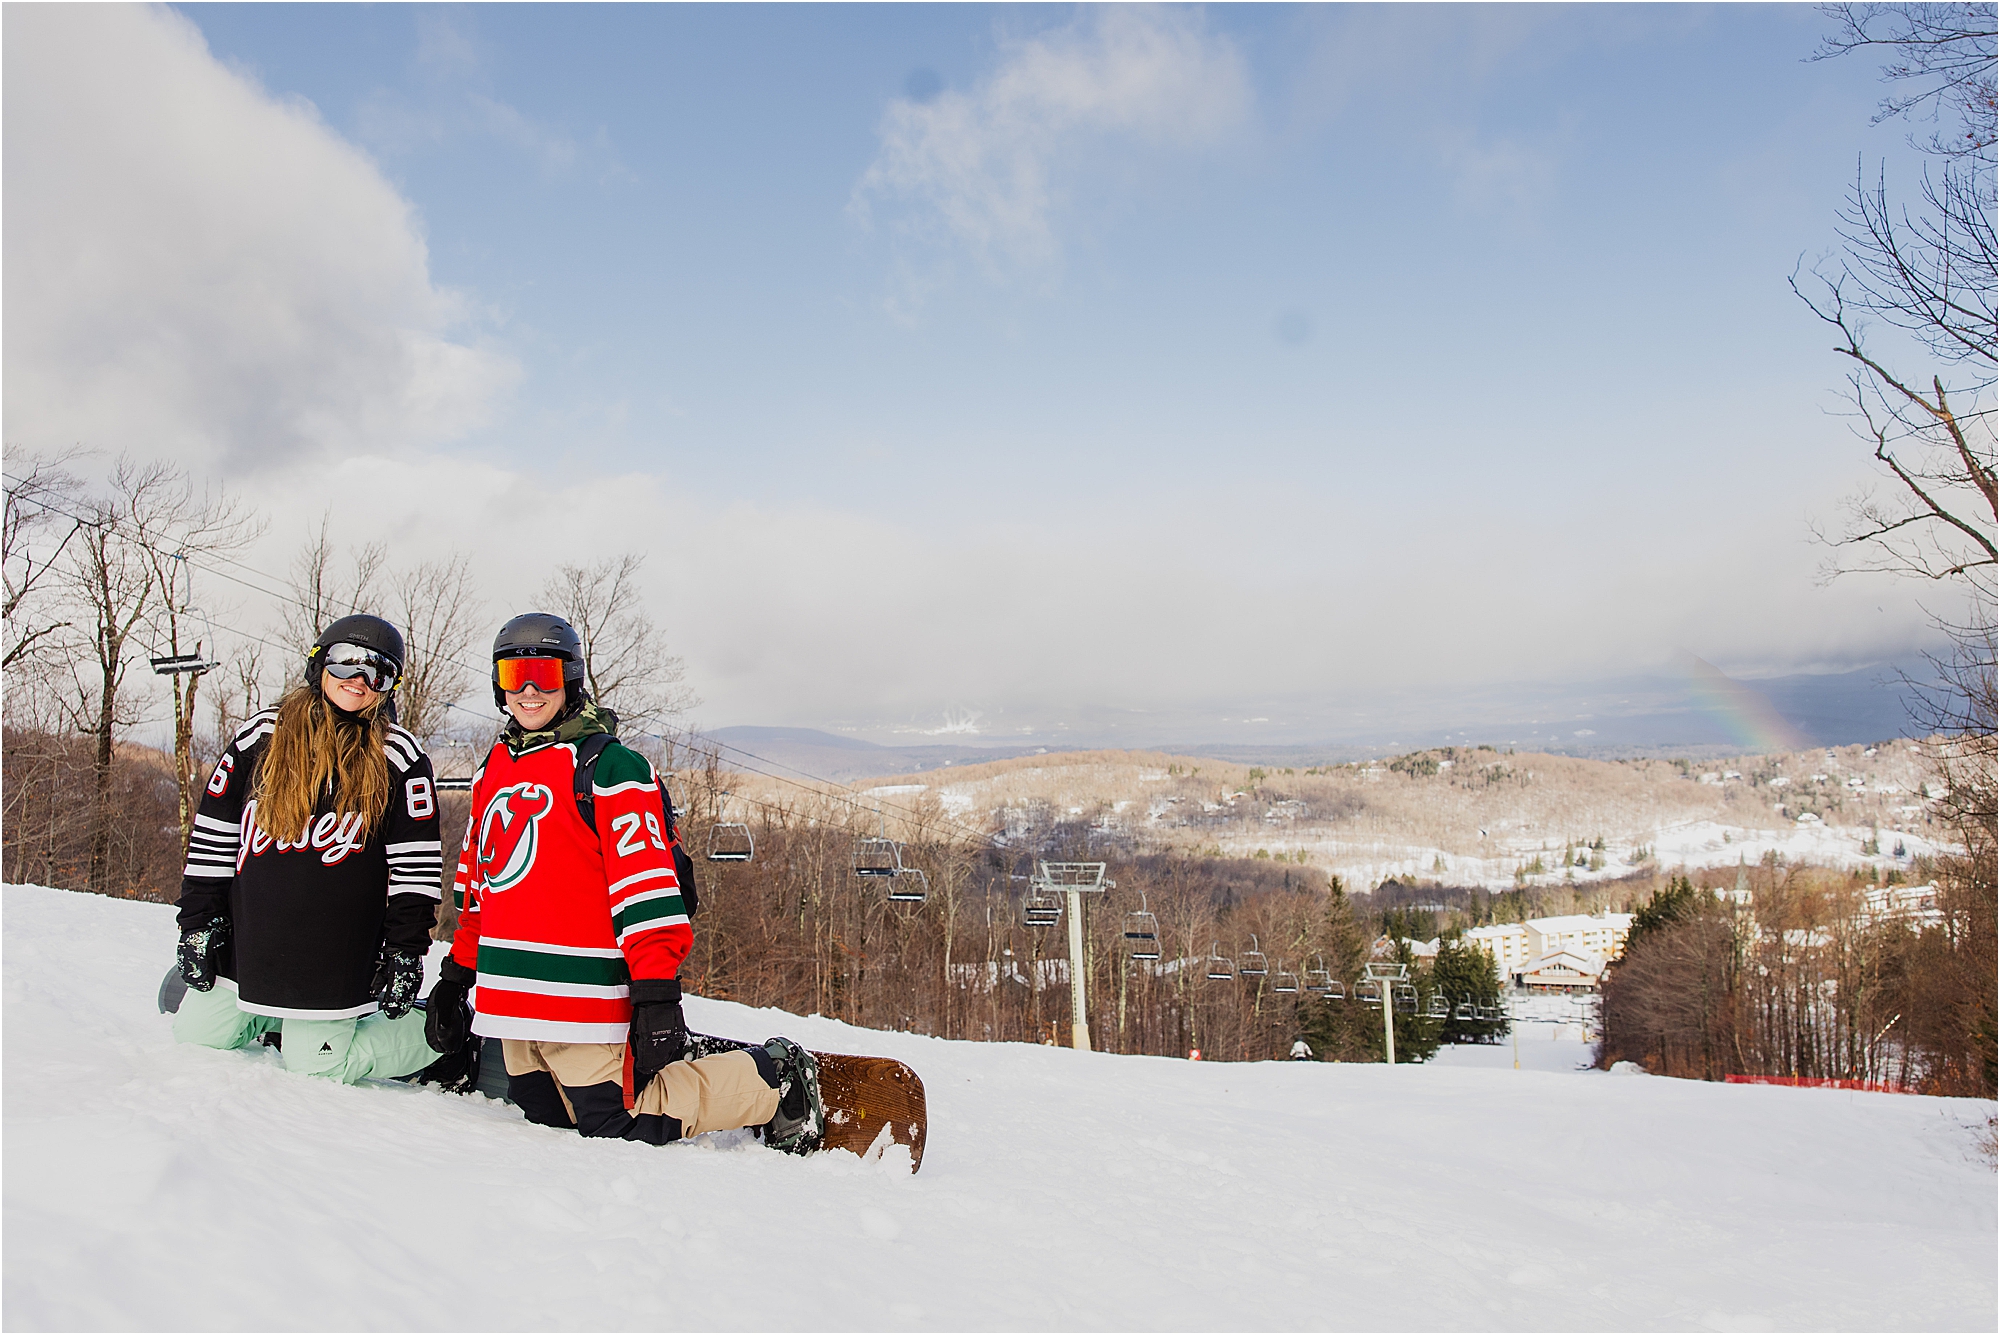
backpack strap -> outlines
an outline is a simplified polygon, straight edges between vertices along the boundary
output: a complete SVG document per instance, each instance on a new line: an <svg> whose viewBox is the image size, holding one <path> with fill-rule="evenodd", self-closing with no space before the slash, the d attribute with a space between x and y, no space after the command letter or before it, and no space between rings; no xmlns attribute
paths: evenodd
<svg viewBox="0 0 2000 1335"><path fill-rule="evenodd" d="M675 809L663 775L658 780L660 797L665 819L665 833L676 871L676 877L687 916L691 919L699 912L700 902L691 855L687 852L678 836Z"/></svg>
<svg viewBox="0 0 2000 1335"><path fill-rule="evenodd" d="M579 814L585 824L595 833L593 785L595 765L605 749L617 739L609 733L600 732L589 735L576 744L576 759L574 775L574 796Z"/></svg>
<svg viewBox="0 0 2000 1335"><path fill-rule="evenodd" d="M679 840L676 827L676 813L663 776L657 776L656 781L664 822L664 835L673 859L686 913L691 919L699 909L699 894L696 886L692 859ZM616 738L608 733L594 733L577 743L574 785L574 797L580 817L595 834L593 785L595 765L604 751Z"/></svg>

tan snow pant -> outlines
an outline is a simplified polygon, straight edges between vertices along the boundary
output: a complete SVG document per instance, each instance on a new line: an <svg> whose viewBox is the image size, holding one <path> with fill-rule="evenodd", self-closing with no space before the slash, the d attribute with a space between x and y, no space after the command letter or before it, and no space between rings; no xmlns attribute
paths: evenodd
<svg viewBox="0 0 2000 1335"><path fill-rule="evenodd" d="M680 1121L683 1136L764 1124L776 1114L780 1093L766 1084L748 1052L728 1052L666 1066L636 1098L633 1114L663 1114ZM564 1089L623 1082L626 1045L503 1039L503 1056L510 1077L546 1070L553 1078L574 1121L575 1114Z"/></svg>

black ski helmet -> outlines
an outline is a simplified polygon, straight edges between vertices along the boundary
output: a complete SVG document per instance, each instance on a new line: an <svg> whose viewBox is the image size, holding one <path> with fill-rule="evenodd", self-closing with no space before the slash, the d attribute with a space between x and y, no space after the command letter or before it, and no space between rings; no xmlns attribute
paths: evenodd
<svg viewBox="0 0 2000 1335"><path fill-rule="evenodd" d="M394 663L398 681L390 686L390 692L399 684L406 661L404 640L397 628L385 619L369 614L357 614L339 618L326 627L315 642L306 659L305 677L308 684L316 686L320 683L322 659L332 645L342 643L353 644L381 655Z"/></svg>
<svg viewBox="0 0 2000 1335"><path fill-rule="evenodd" d="M491 680L496 705L506 710L505 696L499 685L497 663L506 657L544 657L563 661L563 680L566 699L562 716L567 717L587 701L583 688L585 665L581 638L565 619L549 613L530 613L517 616L506 622L496 636L493 647Z"/></svg>

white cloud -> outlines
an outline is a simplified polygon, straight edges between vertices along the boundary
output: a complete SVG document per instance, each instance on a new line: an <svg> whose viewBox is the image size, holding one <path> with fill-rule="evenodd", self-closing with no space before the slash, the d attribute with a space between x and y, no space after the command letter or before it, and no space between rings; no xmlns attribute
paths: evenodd
<svg viewBox="0 0 2000 1335"><path fill-rule="evenodd" d="M431 281L419 219L369 158L324 126L309 103L278 99L214 59L193 23L167 9L108 5L10 7L5 14L5 432L9 445L83 444L206 465L252 468L327 450L416 448L456 438L486 419L517 373L510 358L462 337L463 304Z"/></svg>
<svg viewBox="0 0 2000 1335"><path fill-rule="evenodd" d="M1678 528L1610 508L1497 532L1460 511L1413 520L1408 510L1327 512L1219 483L1188 504L1109 508L1081 527L1054 516L966 513L945 527L918 513L723 498L689 490L662 469L615 474L424 452L354 457L342 471L367 485L327 489L303 467L257 475L243 490L273 526L246 562L274 577L287 570L304 528L329 506L340 543L389 542L397 566L461 551L472 560L485 620L472 656L557 565L643 551L646 604L688 666L702 724L936 724L979 712L979 733L994 737L1094 710L1142 710L1123 722L1136 739L1203 706L1296 729L1300 709L1347 727L1356 713L1392 707L1439 721L1507 683L1584 681L1649 669L1687 643L1733 672L1848 668L1904 653L1922 637L1921 617L1866 585L1811 586L1815 554L1782 526L1746 530L1728 543L1680 541ZM225 629L267 629L276 608L235 585L209 580L200 591ZM1234 723L1205 739L1244 735Z"/></svg>
<svg viewBox="0 0 2000 1335"><path fill-rule="evenodd" d="M1068 27L1007 44L1000 67L971 91L948 90L926 101L894 100L882 120L880 152L854 189L855 212L867 220L877 204L906 205L898 226L929 239L958 243L989 267L1039 263L1058 250L1053 226L1066 179L1095 151L1109 146L1187 148L1213 144L1245 119L1252 98L1243 58L1226 39L1205 31L1198 13L1114 6L1092 11Z"/></svg>

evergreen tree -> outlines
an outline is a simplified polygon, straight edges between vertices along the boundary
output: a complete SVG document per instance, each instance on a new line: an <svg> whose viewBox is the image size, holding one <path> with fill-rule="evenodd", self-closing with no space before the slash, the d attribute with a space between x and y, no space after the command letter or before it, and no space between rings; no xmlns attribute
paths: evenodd
<svg viewBox="0 0 2000 1335"><path fill-rule="evenodd" d="M1480 946L1456 940L1442 942L1432 970L1433 985L1443 993L1453 1015L1443 1023L1441 1041L1449 1043L1495 1043L1508 1032L1508 1021L1459 1018L1459 1007L1468 1004L1476 1009L1497 1009L1500 1004L1501 986L1492 957Z"/></svg>
<svg viewBox="0 0 2000 1335"><path fill-rule="evenodd" d="M1397 940L1394 959L1407 967L1409 980L1417 989L1417 1011L1413 1014L1398 1012L1394 1015L1395 1054L1397 1063L1420 1063L1431 1059L1439 1046L1445 1022L1425 1015L1434 986L1434 974L1428 970L1420 971L1407 940ZM1379 1017L1377 1023L1377 1058L1380 1059Z"/></svg>
<svg viewBox="0 0 2000 1335"><path fill-rule="evenodd" d="M1368 941L1339 876L1329 879L1327 900L1317 940L1317 952L1334 980L1341 982L1346 999L1337 1002L1301 993L1296 1004L1296 1032L1305 1038L1319 1061L1381 1061L1380 1017L1356 999L1355 988L1367 956Z"/></svg>
<svg viewBox="0 0 2000 1335"><path fill-rule="evenodd" d="M1691 915L1698 906L1698 892L1685 875L1672 877L1666 889L1655 891L1647 903L1636 911L1632 927L1627 939L1624 953L1629 956L1635 947L1647 937Z"/></svg>

